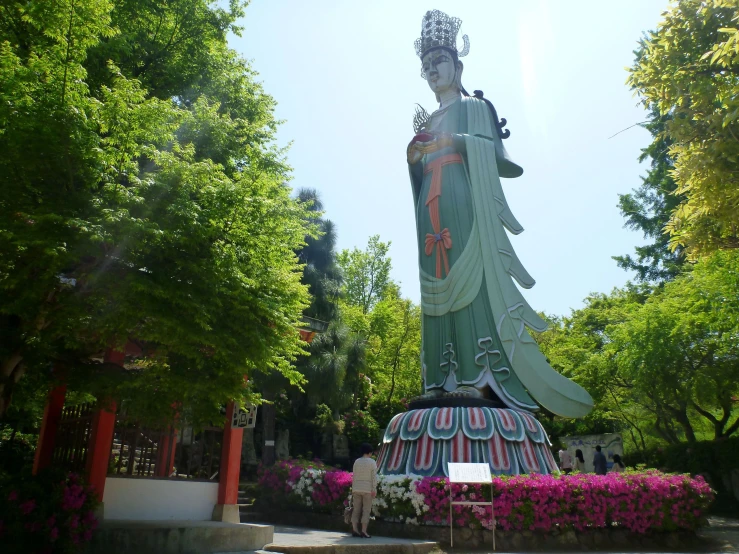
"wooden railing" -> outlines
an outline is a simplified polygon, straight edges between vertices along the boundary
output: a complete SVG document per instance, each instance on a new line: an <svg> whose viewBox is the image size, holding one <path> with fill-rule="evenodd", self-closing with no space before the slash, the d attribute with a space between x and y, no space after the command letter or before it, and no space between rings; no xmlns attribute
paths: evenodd
<svg viewBox="0 0 739 554"><path fill-rule="evenodd" d="M121 475L145 477L151 477L160 475L157 465L162 459L160 455L160 443L163 433L135 426L123 427L117 420L112 445L108 474L113 475ZM170 437L175 434L171 432Z"/></svg>
<svg viewBox="0 0 739 554"><path fill-rule="evenodd" d="M148 429L118 420L115 429L110 458L109 475L137 477L164 477L186 479L216 480L219 471L223 429L219 427L209 427L197 432L187 427L167 432Z"/></svg>
<svg viewBox="0 0 739 554"><path fill-rule="evenodd" d="M186 428L180 430L174 462L173 477L195 479L217 480L220 464L223 433L223 427L207 427L197 432Z"/></svg>
<svg viewBox="0 0 739 554"><path fill-rule="evenodd" d="M54 447L52 458L54 466L76 472L82 472L85 468L88 446L92 425L93 413L96 406L92 403L87 403L74 406L67 406L63 408Z"/></svg>

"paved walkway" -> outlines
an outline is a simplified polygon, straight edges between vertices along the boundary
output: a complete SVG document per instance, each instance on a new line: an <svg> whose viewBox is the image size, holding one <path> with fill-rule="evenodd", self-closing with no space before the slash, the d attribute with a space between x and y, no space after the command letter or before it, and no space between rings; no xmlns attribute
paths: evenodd
<svg viewBox="0 0 739 554"><path fill-rule="evenodd" d="M306 528L274 525L274 542L264 547L263 551L290 554L314 553L327 554L374 554L427 554L436 548L436 543L414 540L372 536L370 539L356 538L347 533L316 530Z"/></svg>
<svg viewBox="0 0 739 554"><path fill-rule="evenodd" d="M431 552L455 554L486 554L483 550L472 551L461 549L438 548L435 543L374 536L370 539L355 538L347 533L277 525L274 529L274 542L257 553L277 552L288 554L424 554ZM706 539L704 548L696 553L739 553L739 520L727 518L713 517L709 519L710 526L698 534ZM518 554L509 552L498 551L494 554ZM605 551L614 554L624 554L617 551ZM640 554L652 554L645 550ZM660 554L671 554L661 550ZM686 550L681 552L672 554L685 554ZM551 554L563 554L561 551Z"/></svg>
<svg viewBox="0 0 739 554"><path fill-rule="evenodd" d="M713 517L709 518L709 526L698 533L700 536L705 537L710 546L708 552L739 552L739 520L735 519L720 517Z"/></svg>

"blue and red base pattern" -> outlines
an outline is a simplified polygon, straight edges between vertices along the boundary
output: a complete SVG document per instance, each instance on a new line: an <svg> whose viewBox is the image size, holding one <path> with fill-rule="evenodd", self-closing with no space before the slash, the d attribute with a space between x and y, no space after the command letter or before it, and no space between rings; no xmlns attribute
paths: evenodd
<svg viewBox="0 0 739 554"><path fill-rule="evenodd" d="M482 407L437 407L412 410L398 414L388 424L377 463L380 474L393 475L448 476L448 463L488 463L493 474L515 475L525 473L536 473L547 474L559 470L550 449L551 444L544 429L532 414L510 409Z"/></svg>

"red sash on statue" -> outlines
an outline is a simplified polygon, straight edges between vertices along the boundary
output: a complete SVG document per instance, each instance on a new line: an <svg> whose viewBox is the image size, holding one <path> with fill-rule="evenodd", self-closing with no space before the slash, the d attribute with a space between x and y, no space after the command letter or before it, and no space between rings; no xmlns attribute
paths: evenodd
<svg viewBox="0 0 739 554"><path fill-rule="evenodd" d="M432 173L430 189L425 203L428 207L434 234L428 233L425 239L425 255L430 256L436 249L436 278L442 278L441 263L443 259L445 274L449 275L449 266L447 252L452 246L452 239L448 228L441 229L438 205L438 199L441 195L442 167L448 164L463 163L462 156L457 153L441 156L426 164L424 174Z"/></svg>

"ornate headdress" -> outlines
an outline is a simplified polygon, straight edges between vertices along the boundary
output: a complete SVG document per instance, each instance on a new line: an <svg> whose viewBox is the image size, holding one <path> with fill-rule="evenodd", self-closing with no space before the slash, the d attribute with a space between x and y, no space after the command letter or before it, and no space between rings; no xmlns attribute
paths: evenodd
<svg viewBox="0 0 739 554"><path fill-rule="evenodd" d="M450 16L438 10L431 10L426 12L422 22L422 26L421 37L415 41L415 47L417 55L421 58L430 50L436 48L445 48L454 52L460 57L466 56L469 51L469 40L467 35L463 35L462 38L464 45L461 51L457 51L457 35L462 22L460 19Z"/></svg>

